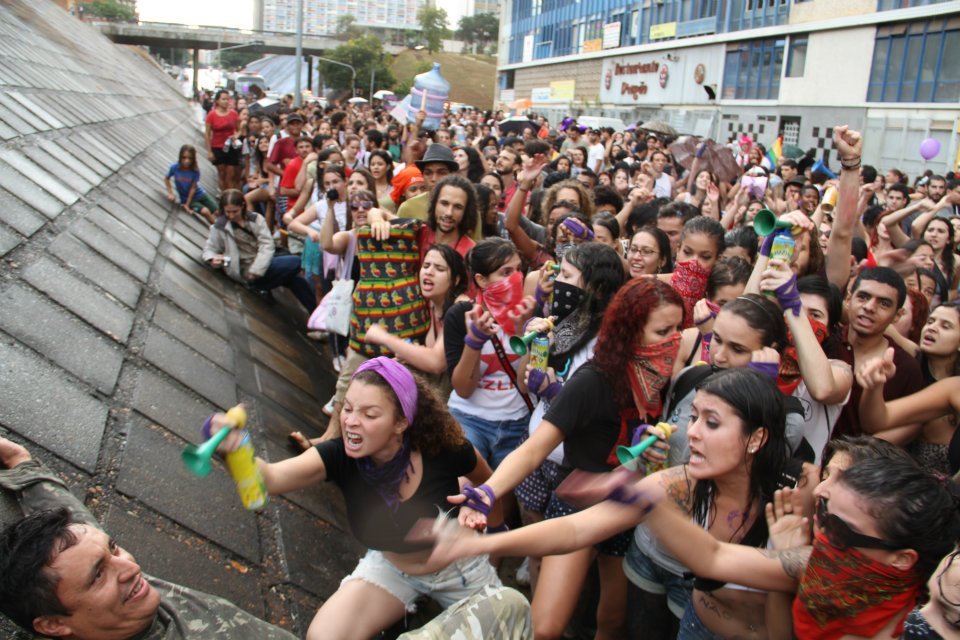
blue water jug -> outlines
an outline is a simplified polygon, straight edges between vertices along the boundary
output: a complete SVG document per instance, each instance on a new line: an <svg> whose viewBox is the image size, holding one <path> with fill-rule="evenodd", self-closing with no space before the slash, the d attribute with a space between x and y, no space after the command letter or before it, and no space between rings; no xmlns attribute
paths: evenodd
<svg viewBox="0 0 960 640"><path fill-rule="evenodd" d="M433 68L429 71L415 76L410 100L411 120L422 107L426 111L427 116L423 124L424 129L438 130L443 112L443 105L448 99L450 88L450 83L444 79L440 72L440 63L433 63ZM424 94L426 94L426 99L424 102Z"/></svg>

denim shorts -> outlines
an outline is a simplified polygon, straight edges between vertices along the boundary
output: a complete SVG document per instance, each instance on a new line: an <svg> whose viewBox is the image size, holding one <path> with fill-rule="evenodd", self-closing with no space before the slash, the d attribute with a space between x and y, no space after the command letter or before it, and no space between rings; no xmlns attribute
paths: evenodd
<svg viewBox="0 0 960 640"><path fill-rule="evenodd" d="M690 601L684 611L680 622L677 640L723 640L723 638L706 628L698 616L694 608L692 600Z"/></svg>
<svg viewBox="0 0 960 640"><path fill-rule="evenodd" d="M432 599L445 609L456 602L480 592L487 586L502 587L499 577L486 555L457 560L438 572L414 576L402 572L378 551L369 549L353 572L342 580L341 585L353 580L362 580L383 589L402 602L408 612L416 612L415 600L422 595Z"/></svg>
<svg viewBox="0 0 960 640"><path fill-rule="evenodd" d="M462 427L468 439L475 447L492 468L496 469L500 462L510 453L518 447L523 437L528 432L529 416L510 420L490 420L482 418L451 408L450 412Z"/></svg>
<svg viewBox="0 0 960 640"><path fill-rule="evenodd" d="M666 595L668 608L679 620L683 617L685 610L690 603L693 586L693 578L686 579L669 571L658 565L639 549L631 531L631 540L623 564L624 573L630 582L640 589L649 593Z"/></svg>

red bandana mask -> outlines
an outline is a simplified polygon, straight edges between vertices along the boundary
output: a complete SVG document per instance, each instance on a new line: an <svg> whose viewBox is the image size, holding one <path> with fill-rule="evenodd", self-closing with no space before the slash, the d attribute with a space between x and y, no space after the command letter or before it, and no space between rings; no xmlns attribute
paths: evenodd
<svg viewBox="0 0 960 640"><path fill-rule="evenodd" d="M797 349L792 334L788 328L788 346L782 351L777 382L778 387L784 395L791 395L802 380L799 366ZM826 325L812 318L808 318L818 343L823 344L829 333Z"/></svg>
<svg viewBox="0 0 960 640"><path fill-rule="evenodd" d="M671 279L671 285L683 299L684 307L684 329L693 326L693 309L696 303L705 296L707 281L711 270L704 269L695 259L676 263Z"/></svg>
<svg viewBox="0 0 960 640"><path fill-rule="evenodd" d="M872 559L855 548L839 550L832 546L823 533L818 533L814 540L813 549L793 604L794 633L798 640L836 640L847 634L872 638L896 616L901 616L893 637L900 638L904 619L917 601L923 582L919 575L912 569L905 571Z"/></svg>
<svg viewBox="0 0 960 640"><path fill-rule="evenodd" d="M518 270L506 278L490 285L480 291L477 297L478 303L492 314L501 328L508 335L515 334L514 321L508 314L514 310L521 302L523 297L523 276Z"/></svg>
<svg viewBox="0 0 960 640"><path fill-rule="evenodd" d="M663 341L650 345L634 347L632 361L627 373L634 399L641 416L650 419L658 417L662 408L661 390L669 383L680 347L681 333L675 333Z"/></svg>

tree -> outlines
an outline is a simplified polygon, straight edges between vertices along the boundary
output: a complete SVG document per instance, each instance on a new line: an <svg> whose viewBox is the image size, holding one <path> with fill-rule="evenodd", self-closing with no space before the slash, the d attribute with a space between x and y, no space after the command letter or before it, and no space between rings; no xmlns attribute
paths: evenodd
<svg viewBox="0 0 960 640"><path fill-rule="evenodd" d="M137 15L135 9L116 0L95 0L95 1L83 4L82 8L85 15L101 18L115 20L137 20Z"/></svg>
<svg viewBox="0 0 960 640"><path fill-rule="evenodd" d="M449 35L448 22L448 16L445 10L428 6L424 6L417 12L417 19L421 26L423 35L428 51L432 53L439 51L442 45L442 40Z"/></svg>
<svg viewBox="0 0 960 640"><path fill-rule="evenodd" d="M482 13L471 16L465 16L460 19L458 26L457 36L471 45L477 45L480 51L484 50L491 41L496 42L498 38L499 20L493 13Z"/></svg>
<svg viewBox="0 0 960 640"><path fill-rule="evenodd" d="M364 30L356 25L356 18L351 14L345 14L338 17L336 23L336 33L338 38L347 41L364 36Z"/></svg>
<svg viewBox="0 0 960 640"><path fill-rule="evenodd" d="M376 87L389 87L395 83L395 78L386 62L382 42L376 36L365 35L358 38L354 38L330 52L327 57L352 66L356 69L356 87L364 87L369 85L371 72L375 72ZM326 86L336 89L351 89L351 74L350 69L321 61L320 68Z"/></svg>

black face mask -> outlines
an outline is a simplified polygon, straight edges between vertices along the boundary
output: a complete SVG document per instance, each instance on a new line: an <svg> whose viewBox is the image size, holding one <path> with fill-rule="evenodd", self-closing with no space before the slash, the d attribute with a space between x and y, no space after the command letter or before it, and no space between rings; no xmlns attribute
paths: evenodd
<svg viewBox="0 0 960 640"><path fill-rule="evenodd" d="M551 315L556 316L558 323L571 314L579 305L584 293L580 287L564 282L554 282L554 287L553 298L551 308Z"/></svg>

